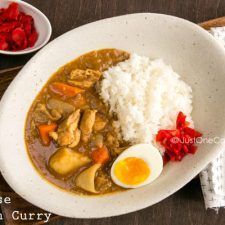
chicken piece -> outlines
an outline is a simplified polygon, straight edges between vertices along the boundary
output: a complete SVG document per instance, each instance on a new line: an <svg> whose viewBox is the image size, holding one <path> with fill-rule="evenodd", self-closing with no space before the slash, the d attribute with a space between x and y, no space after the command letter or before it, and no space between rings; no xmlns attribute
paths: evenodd
<svg viewBox="0 0 225 225"><path fill-rule="evenodd" d="M57 132L58 135L57 140L60 146L65 146L74 147L79 143L80 139L80 132L77 127L80 119L80 111L79 109L74 112L66 119L59 125Z"/></svg>
<svg viewBox="0 0 225 225"><path fill-rule="evenodd" d="M95 179L97 170L101 167L101 164L95 164L93 165L79 174L77 177L75 182L77 186L89 192L94 193L98 193L95 188Z"/></svg>
<svg viewBox="0 0 225 225"><path fill-rule="evenodd" d="M84 70L78 69L76 69L72 71L70 75L70 79L77 80L83 80L87 79L85 80L95 81L99 80L102 74L100 71L89 69Z"/></svg>
<svg viewBox="0 0 225 225"><path fill-rule="evenodd" d="M88 157L72 150L69 148L60 148L50 157L49 164L50 169L54 171L57 174L61 176L67 176L73 173L81 167L86 165L91 162L91 159Z"/></svg>
<svg viewBox="0 0 225 225"><path fill-rule="evenodd" d="M61 113L56 110L53 111L53 114L49 112L45 104L39 103L38 103L35 109L35 113L36 121L39 122L45 122L50 119L50 120L55 121L59 120L61 117Z"/></svg>
<svg viewBox="0 0 225 225"><path fill-rule="evenodd" d="M105 127L107 123L107 121L102 118L98 115L96 115L95 120L94 127L93 125L93 130L98 132L99 131L100 131L105 128Z"/></svg>
<svg viewBox="0 0 225 225"><path fill-rule="evenodd" d="M86 80L80 81L72 80L68 80L68 83L76 87L82 88L83 89L87 89L91 87L94 83L93 81Z"/></svg>
<svg viewBox="0 0 225 225"><path fill-rule="evenodd" d="M81 131L78 129L76 129L74 133L74 141L69 145L68 146L72 148L78 145L80 140L81 135Z"/></svg>
<svg viewBox="0 0 225 225"><path fill-rule="evenodd" d="M69 78L68 83L77 87L85 89L89 88L95 84L100 78L102 74L100 71L90 69L82 70L80 69L76 69L71 72Z"/></svg>
<svg viewBox="0 0 225 225"><path fill-rule="evenodd" d="M84 95L80 94L77 94L79 95L75 95L77 96L73 98L73 103L75 107L80 109L83 110L89 108L89 104L88 106L86 98Z"/></svg>
<svg viewBox="0 0 225 225"><path fill-rule="evenodd" d="M54 112L57 112L64 116L68 115L69 114L70 114L75 111L75 107L72 105L66 102L59 100L55 98L50 98L47 103L47 107L51 110L51 113L52 115L56 113Z"/></svg>
<svg viewBox="0 0 225 225"><path fill-rule="evenodd" d="M89 109L85 110L83 115L81 121L80 127L82 135L81 136L82 141L86 143L89 139L91 135L93 127L95 121L95 117L97 110L92 110Z"/></svg>
<svg viewBox="0 0 225 225"><path fill-rule="evenodd" d="M117 136L110 133L108 133L107 136L106 140L107 140L108 145L111 147L118 148L119 146L119 141L117 137L115 137Z"/></svg>

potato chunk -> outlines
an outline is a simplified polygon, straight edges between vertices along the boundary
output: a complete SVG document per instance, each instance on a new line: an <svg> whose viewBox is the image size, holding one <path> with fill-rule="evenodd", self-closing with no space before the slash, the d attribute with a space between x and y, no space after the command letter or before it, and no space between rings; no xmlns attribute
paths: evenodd
<svg viewBox="0 0 225 225"><path fill-rule="evenodd" d="M97 170L101 167L101 164L95 164L93 165L79 174L76 179L76 186L77 186L89 192L94 193L98 193L95 188L95 179Z"/></svg>
<svg viewBox="0 0 225 225"><path fill-rule="evenodd" d="M91 162L90 158L72 150L69 148L62 148L58 150L50 157L49 164L50 168L56 173L61 176L66 176L74 172L81 167Z"/></svg>

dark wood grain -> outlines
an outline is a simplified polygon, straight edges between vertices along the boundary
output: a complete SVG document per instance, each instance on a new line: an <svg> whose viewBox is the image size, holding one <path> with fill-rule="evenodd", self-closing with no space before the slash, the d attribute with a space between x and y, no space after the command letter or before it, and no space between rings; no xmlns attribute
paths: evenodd
<svg viewBox="0 0 225 225"><path fill-rule="evenodd" d="M225 16L225 1L215 0L29 0L28 2L35 6L45 13L52 23L53 31L52 40L67 31L84 24L104 18L130 13L141 12L152 12L169 14L184 18L197 23L219 17ZM140 211L117 217L102 219L89 220L75 219L69 219L65 218L50 222L51 225L140 225L221 225L225 224L225 210L221 209L218 214L211 210L205 210L199 180L195 179L175 194L155 205ZM23 56L6 56L0 55L0 69L8 68L23 65L31 58L33 54ZM4 76L0 73L0 96L4 91L13 78L12 72L8 74L4 73Z"/></svg>

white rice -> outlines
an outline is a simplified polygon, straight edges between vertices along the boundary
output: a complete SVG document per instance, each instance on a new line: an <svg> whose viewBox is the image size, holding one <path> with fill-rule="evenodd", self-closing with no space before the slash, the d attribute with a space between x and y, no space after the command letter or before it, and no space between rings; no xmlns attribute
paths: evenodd
<svg viewBox="0 0 225 225"><path fill-rule="evenodd" d="M171 66L165 64L162 59L151 60L147 57L131 54L129 59L120 63L104 72L100 90L100 94L105 103L110 104L110 111L116 113L118 117L118 125L120 128L124 140L134 143L149 143L153 141L155 135L159 129L172 129L175 127L175 123L178 112L181 111L187 115L190 122L192 122L190 116L192 109L192 90L190 86L180 79L180 76L172 70Z"/></svg>

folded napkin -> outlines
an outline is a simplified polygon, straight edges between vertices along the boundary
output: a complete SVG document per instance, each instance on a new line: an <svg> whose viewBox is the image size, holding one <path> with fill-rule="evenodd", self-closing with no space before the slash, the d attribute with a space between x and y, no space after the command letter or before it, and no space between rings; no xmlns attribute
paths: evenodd
<svg viewBox="0 0 225 225"><path fill-rule="evenodd" d="M223 151L220 155L205 168L200 174L201 185L205 203L206 210L208 208L212 208L218 210L220 206L221 207L225 207L225 151ZM218 27L216 28L211 28L209 32L216 38L221 45L225 48L225 27Z"/></svg>

